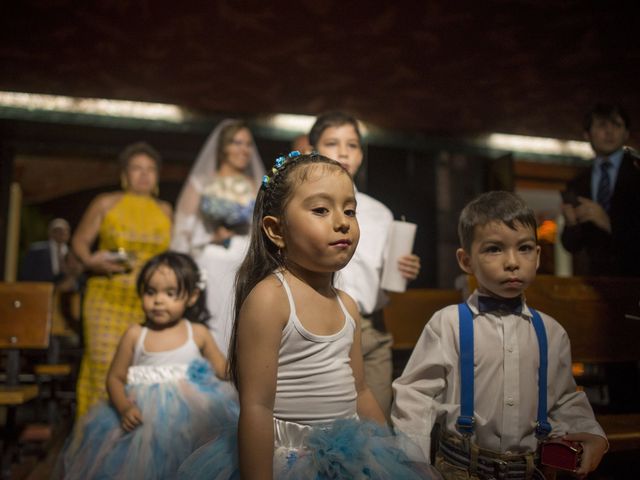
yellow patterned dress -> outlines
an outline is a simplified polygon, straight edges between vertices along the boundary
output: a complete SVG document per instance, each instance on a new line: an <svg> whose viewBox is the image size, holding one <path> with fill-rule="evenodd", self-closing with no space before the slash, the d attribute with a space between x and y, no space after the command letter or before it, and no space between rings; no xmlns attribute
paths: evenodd
<svg viewBox="0 0 640 480"><path fill-rule="evenodd" d="M116 250L123 249L133 257L131 272L109 276L95 276L89 279L85 295L83 317L85 344L77 390L77 418L83 415L96 403L107 398L105 382L111 361L121 337L131 324L144 322L144 316L135 285L137 276L144 263L153 256L168 249L170 241L171 221L154 198L125 193L122 197L106 214L99 231L99 250Z"/></svg>

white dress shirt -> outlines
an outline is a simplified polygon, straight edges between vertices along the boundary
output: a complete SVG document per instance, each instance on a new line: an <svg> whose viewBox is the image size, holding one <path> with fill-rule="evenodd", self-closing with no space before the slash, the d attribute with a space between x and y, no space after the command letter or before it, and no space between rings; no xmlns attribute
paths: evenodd
<svg viewBox="0 0 640 480"><path fill-rule="evenodd" d="M68 245L64 243L60 244L54 240L49 240L49 246L51 262L52 272L54 276L60 273L62 269L62 263L69 250Z"/></svg>
<svg viewBox="0 0 640 480"><path fill-rule="evenodd" d="M521 315L479 314L477 306L478 294L476 290L467 301L474 315L474 368L475 382L474 401L475 429L473 441L481 447L504 453L518 453L535 451L537 444L535 433L538 399L538 378L539 356L537 337L531 321L531 312L525 304ZM457 433L455 424L460 412L460 384L458 306L451 305L435 313L425 327L402 375L393 384L395 399L392 411L392 421L395 428L405 433L419 445L425 459L429 460L430 432L436 422L449 432ZM596 420L584 392L577 392L571 369L571 355L569 339L564 329L552 317L540 312L546 331L548 342L548 420L552 427L551 437L580 431L607 437Z"/></svg>
<svg viewBox="0 0 640 480"><path fill-rule="evenodd" d="M357 203L356 216L360 230L360 239L355 253L347 266L336 274L336 287L346 292L357 302L361 314L369 315L384 306L388 299L380 287L382 271L388 248L389 235L393 222L393 216L390 210L382 203L363 193L356 191L356 199Z"/></svg>

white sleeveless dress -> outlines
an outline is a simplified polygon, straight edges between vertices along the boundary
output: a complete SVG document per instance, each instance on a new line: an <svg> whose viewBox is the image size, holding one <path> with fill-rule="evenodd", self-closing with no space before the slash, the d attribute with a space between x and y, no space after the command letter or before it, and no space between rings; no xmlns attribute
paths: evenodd
<svg viewBox="0 0 640 480"><path fill-rule="evenodd" d="M128 370L126 391L129 398L136 403L142 414L143 423L131 432L122 430L120 416L111 404L103 403L92 409L77 425L58 465L62 477L68 479L129 478L139 480L173 478L182 462L198 448L227 429L236 429L239 407L235 390L229 383L218 380L195 344L191 324L185 320L188 336L187 341L178 348L160 352L149 352L143 347L148 328L143 328L134 351L134 363Z"/></svg>
<svg viewBox="0 0 640 480"><path fill-rule="evenodd" d="M431 478L428 466L412 464L397 444L397 439L388 427L359 420L356 411L357 394L349 356L356 326L355 322L336 294L344 319L344 325L338 333L326 336L316 335L305 329L297 316L294 300L287 282L281 274L275 273L286 290L290 308L289 319L283 330L279 354L274 411L274 479L416 479ZM227 480L239 478L236 433L215 440L197 450L178 470L178 479L208 479Z"/></svg>

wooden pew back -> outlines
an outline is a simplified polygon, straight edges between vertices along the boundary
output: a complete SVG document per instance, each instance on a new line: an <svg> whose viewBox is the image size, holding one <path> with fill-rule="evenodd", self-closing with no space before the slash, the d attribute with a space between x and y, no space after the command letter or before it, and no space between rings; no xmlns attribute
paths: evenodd
<svg viewBox="0 0 640 480"><path fill-rule="evenodd" d="M49 344L51 326L53 293L53 284L46 282L0 282L0 349L46 349Z"/></svg>
<svg viewBox="0 0 640 480"><path fill-rule="evenodd" d="M573 362L598 363L640 361L640 349L637 342L640 337L640 321L632 318L640 316L640 278L586 277L558 277L550 275L539 275L525 293L526 300L528 305L555 318L566 330L571 342ZM474 278L469 276L469 286L472 291L478 286Z"/></svg>
<svg viewBox="0 0 640 480"><path fill-rule="evenodd" d="M574 277L564 278L541 274L527 290L525 295L528 304L552 316L565 328L571 341L573 361L593 363L640 361L640 320L634 320L632 316L640 317L640 278Z"/></svg>
<svg viewBox="0 0 640 480"><path fill-rule="evenodd" d="M461 291L450 289L408 289L405 293L390 293L390 301L384 309L384 319L386 330L393 335L393 349L398 350L409 350L413 349L426 323L435 312L449 305L460 303L462 299Z"/></svg>
<svg viewBox="0 0 640 480"><path fill-rule="evenodd" d="M640 278L584 277L557 277L549 275L539 275L525 293L527 304L555 318L567 331L571 344L573 362L587 363L632 362L640 362ZM597 419L607 434L610 444L610 452L627 451L640 449L640 413L630 414L605 414L597 415ZM476 288L475 279L469 276L469 288Z"/></svg>

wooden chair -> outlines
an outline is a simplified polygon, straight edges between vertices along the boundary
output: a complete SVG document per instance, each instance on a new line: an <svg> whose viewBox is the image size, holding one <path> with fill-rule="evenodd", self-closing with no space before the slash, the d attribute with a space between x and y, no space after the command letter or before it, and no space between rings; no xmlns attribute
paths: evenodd
<svg viewBox="0 0 640 480"><path fill-rule="evenodd" d="M384 309L384 321L386 330L393 335L392 349L394 368L394 379L401 373L413 349L427 322L435 312L449 305L460 303L462 299L462 292L452 289L409 289L402 293L390 293L390 301Z"/></svg>
<svg viewBox="0 0 640 480"><path fill-rule="evenodd" d="M571 343L572 361L589 364L606 364L614 362L640 362L640 305L640 278L586 277L558 277L550 275L539 275L525 293L527 304L555 318L566 330ZM640 449L640 413L623 414L597 414L597 419L607 434L611 452ZM475 288L475 279L470 277L470 288ZM638 403L640 411L640 398Z"/></svg>
<svg viewBox="0 0 640 480"><path fill-rule="evenodd" d="M77 335L70 327L70 322L80 322L81 300L80 292L63 292L55 291L53 298L53 305L50 344L47 353L46 363L39 363L34 366L34 370L41 393L41 398L46 404L48 424L52 426L58 422L58 405L63 393L75 400L75 391L63 392L59 389L62 383L75 383L74 379L77 368L67 361L62 361L64 352L61 343L66 339L73 338ZM48 387L43 390L43 386Z"/></svg>
<svg viewBox="0 0 640 480"><path fill-rule="evenodd" d="M52 311L53 284L49 283L31 282L9 283L0 282L0 348L6 352L6 378L4 384L0 386L0 406L6 407L6 420L3 432L2 461L1 465L3 478L8 478L15 445L18 435L16 421L16 408L26 403L38 396L38 387L34 384L21 384L19 380L20 349L46 349L49 345Z"/></svg>

